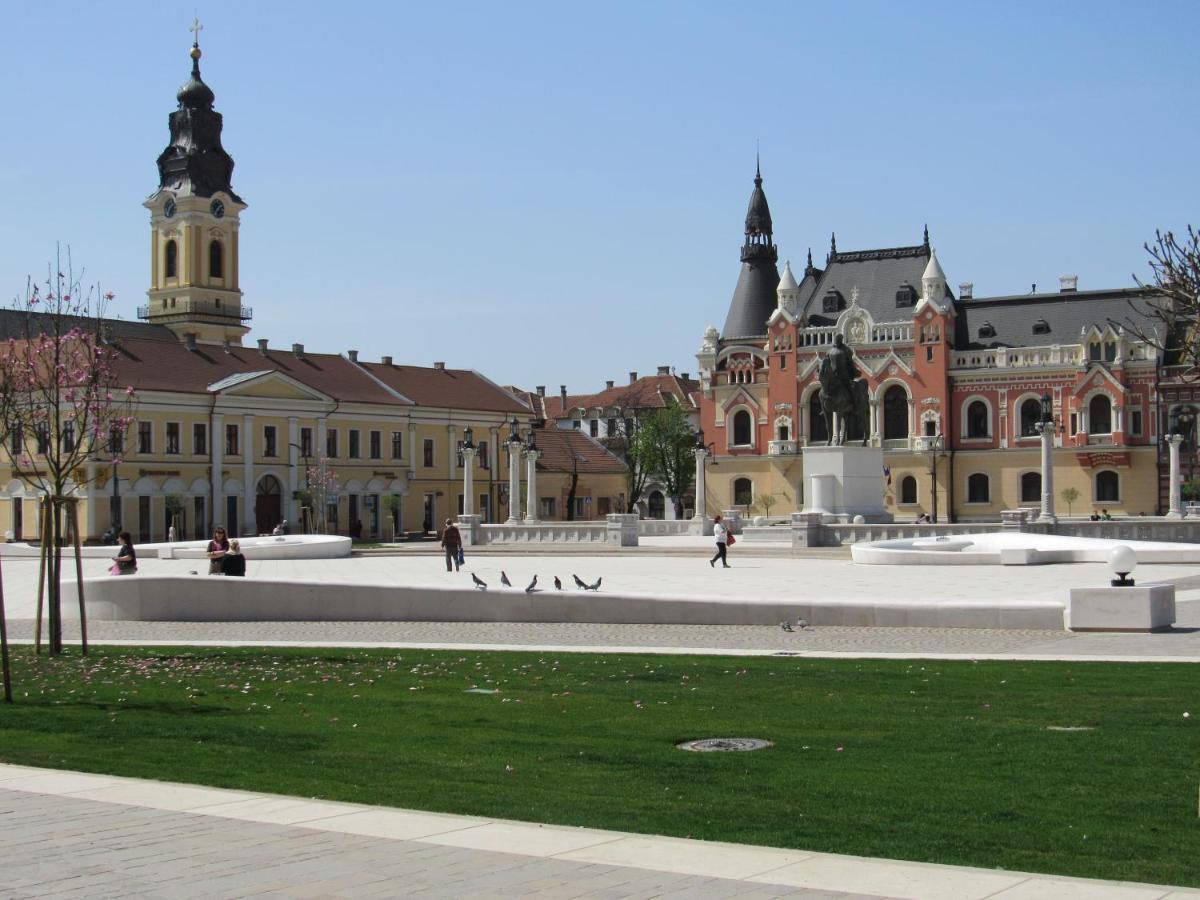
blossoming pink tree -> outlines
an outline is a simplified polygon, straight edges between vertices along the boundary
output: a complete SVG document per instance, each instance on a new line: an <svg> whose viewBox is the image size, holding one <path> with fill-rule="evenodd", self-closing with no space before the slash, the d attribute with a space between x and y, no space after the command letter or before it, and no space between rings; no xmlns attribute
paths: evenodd
<svg viewBox="0 0 1200 900"><path fill-rule="evenodd" d="M336 473L329 465L329 460L323 456L315 465L310 465L306 471L306 495L312 509L314 530L325 534L328 530L328 507L331 500L336 503L341 484Z"/></svg>
<svg viewBox="0 0 1200 900"><path fill-rule="evenodd" d="M106 468L118 464L133 417L135 388L118 384L119 348L105 331L104 312L113 295L101 293L98 287L84 291L71 270L69 252L64 275L61 256L42 286L28 283L24 297L15 302L16 331L0 349L0 408L3 445L15 476L34 488L48 505L48 532L41 535L44 544L49 541L47 573L49 621L48 642L51 654L62 651L61 593L62 547L68 522L78 522L75 506L87 484Z"/></svg>

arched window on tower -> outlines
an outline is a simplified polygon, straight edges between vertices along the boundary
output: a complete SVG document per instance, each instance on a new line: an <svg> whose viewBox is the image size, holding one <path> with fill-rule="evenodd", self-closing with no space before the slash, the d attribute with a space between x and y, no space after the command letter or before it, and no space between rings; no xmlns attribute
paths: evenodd
<svg viewBox="0 0 1200 900"><path fill-rule="evenodd" d="M178 258L178 246L175 240L171 239L166 243L165 250L165 263L164 270L166 278L173 278L177 277Z"/></svg>
<svg viewBox="0 0 1200 900"><path fill-rule="evenodd" d="M883 405L884 419L883 439L887 440L905 439L909 436L908 419L908 398L905 389L898 385L893 385L885 392Z"/></svg>
<svg viewBox="0 0 1200 900"><path fill-rule="evenodd" d="M223 278L223 245L219 240L213 239L209 245L209 274L211 278Z"/></svg>
<svg viewBox="0 0 1200 900"><path fill-rule="evenodd" d="M1041 402L1035 398L1028 398L1021 403L1020 410L1020 433L1022 437L1037 436L1037 426L1041 420Z"/></svg>
<svg viewBox="0 0 1200 900"><path fill-rule="evenodd" d="M967 409L967 438L989 438L988 415L988 406L983 400L975 400L970 403Z"/></svg>
<svg viewBox="0 0 1200 900"><path fill-rule="evenodd" d="M1112 433L1112 403L1106 394L1098 394L1090 400L1088 408L1088 433L1099 435Z"/></svg>
<svg viewBox="0 0 1200 900"><path fill-rule="evenodd" d="M750 413L745 410L740 410L733 416L733 444L736 446L749 446L752 442L752 422Z"/></svg>

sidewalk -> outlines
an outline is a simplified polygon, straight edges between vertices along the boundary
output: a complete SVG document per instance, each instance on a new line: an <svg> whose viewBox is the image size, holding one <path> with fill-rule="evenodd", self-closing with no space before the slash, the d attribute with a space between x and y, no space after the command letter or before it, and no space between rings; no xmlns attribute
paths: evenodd
<svg viewBox="0 0 1200 900"><path fill-rule="evenodd" d="M1200 898L1200 891L1151 885L1079 879L657 837L328 802L99 775L0 765L0 848L6 897L369 897L373 896L488 897L889 897L919 900L1033 900L1037 898L1132 900Z"/></svg>

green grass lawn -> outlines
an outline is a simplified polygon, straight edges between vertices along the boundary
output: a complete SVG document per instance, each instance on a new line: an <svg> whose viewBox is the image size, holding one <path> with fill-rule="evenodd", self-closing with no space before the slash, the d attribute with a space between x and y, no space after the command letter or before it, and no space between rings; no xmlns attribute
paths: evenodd
<svg viewBox="0 0 1200 900"><path fill-rule="evenodd" d="M0 757L3 761L374 804L863 855L1173 884L1200 885L1200 821L1197 814L1200 665L904 661L419 651L94 648L90 657L35 658L27 647L15 656L16 705L0 708ZM761 736L776 746L753 753L701 754L674 749L685 738Z"/></svg>

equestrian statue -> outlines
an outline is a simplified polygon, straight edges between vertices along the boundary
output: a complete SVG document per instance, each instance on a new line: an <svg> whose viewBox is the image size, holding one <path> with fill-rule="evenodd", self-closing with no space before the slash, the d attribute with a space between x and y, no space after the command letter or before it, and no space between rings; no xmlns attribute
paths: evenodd
<svg viewBox="0 0 1200 900"><path fill-rule="evenodd" d="M868 398L867 381L860 376L853 350L845 344L841 334L835 336L835 345L821 361L818 372L820 387L819 397L830 445L844 445L848 435L854 432L855 427L862 432L862 446L866 445L869 437ZM838 417L838 431L834 431L834 412Z"/></svg>

